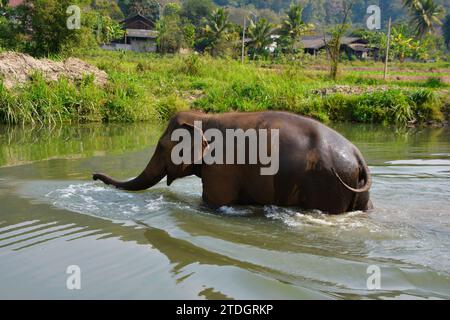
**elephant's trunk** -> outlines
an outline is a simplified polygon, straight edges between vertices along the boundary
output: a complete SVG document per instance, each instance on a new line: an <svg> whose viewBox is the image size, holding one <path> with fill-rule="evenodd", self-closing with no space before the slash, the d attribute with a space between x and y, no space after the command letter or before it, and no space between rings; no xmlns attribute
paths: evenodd
<svg viewBox="0 0 450 320"><path fill-rule="evenodd" d="M102 180L105 184L114 186L117 188L129 191L140 191L145 190L152 187L162 180L166 176L166 172L165 165L157 149L154 155L144 171L140 175L135 178L128 181L122 182L116 180L104 174L98 173L93 173L93 180Z"/></svg>

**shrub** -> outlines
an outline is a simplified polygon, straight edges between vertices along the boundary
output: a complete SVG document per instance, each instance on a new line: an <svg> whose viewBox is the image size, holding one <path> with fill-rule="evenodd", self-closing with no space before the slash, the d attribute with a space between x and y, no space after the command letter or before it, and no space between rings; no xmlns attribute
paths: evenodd
<svg viewBox="0 0 450 320"><path fill-rule="evenodd" d="M424 122L429 120L440 121L444 120L444 117L441 111L441 106L443 105L443 101L431 90L426 90L422 89L414 92L410 94L410 99L414 105L414 115L418 122Z"/></svg>
<svg viewBox="0 0 450 320"><path fill-rule="evenodd" d="M179 68L179 71L184 74L193 76L195 75L199 75L202 65L201 67L201 62L199 56L195 54L191 54L181 59L181 64Z"/></svg>
<svg viewBox="0 0 450 320"><path fill-rule="evenodd" d="M189 106L187 102L176 95L172 94L158 101L155 106L155 110L158 118L162 121L166 121L176 113L180 111L188 110Z"/></svg>
<svg viewBox="0 0 450 320"><path fill-rule="evenodd" d="M431 88L438 88L445 87L446 85L442 80L441 78L437 77L429 77L425 83L424 86Z"/></svg>

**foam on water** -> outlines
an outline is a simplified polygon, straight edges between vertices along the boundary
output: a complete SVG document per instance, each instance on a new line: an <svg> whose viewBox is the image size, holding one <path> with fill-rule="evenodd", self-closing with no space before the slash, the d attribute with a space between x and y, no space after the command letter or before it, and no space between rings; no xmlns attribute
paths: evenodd
<svg viewBox="0 0 450 320"><path fill-rule="evenodd" d="M266 206L264 209L265 214L268 218L281 221L290 227L294 228L317 227L327 227L343 231L352 231L358 229L374 233L386 231L384 226L378 225L374 222L370 220L367 213L360 211L351 212L340 215L330 215L317 210L306 210L290 208L284 208L273 206Z"/></svg>
<svg viewBox="0 0 450 320"><path fill-rule="evenodd" d="M358 211L336 216L325 214L317 210L303 210L299 208L285 208L274 206L257 207L251 206L224 206L215 211L203 205L201 198L201 184L200 179L188 178L179 181L170 188L165 187L162 182L149 191L138 193L130 193L94 182L73 182L66 184L62 182L34 181L26 184L22 189L22 193L33 198L42 199L56 207L79 213L86 214L121 222L130 222L138 220L144 220L150 216L164 214L171 210L181 210L192 213L215 214L229 216L251 216L263 214L267 219L280 222L289 227L298 229L322 227L343 231L361 230L373 233L386 231L385 226L377 224L368 217L367 213ZM40 188L35 188L38 183Z"/></svg>
<svg viewBox="0 0 450 320"><path fill-rule="evenodd" d="M73 183L66 186L53 187L47 186L47 189L54 189L45 193L43 198L58 208L65 209L80 213L92 215L117 221L136 220L146 214L157 213L167 206L173 204L165 199L164 195L149 193L145 194L141 193L128 193L106 186L102 186L91 182L86 183Z"/></svg>
<svg viewBox="0 0 450 320"><path fill-rule="evenodd" d="M387 161L386 164L399 165L414 165L421 166L419 165L436 166L436 165L443 166L449 166L450 164L450 160L438 159L412 159L410 160L403 160Z"/></svg>

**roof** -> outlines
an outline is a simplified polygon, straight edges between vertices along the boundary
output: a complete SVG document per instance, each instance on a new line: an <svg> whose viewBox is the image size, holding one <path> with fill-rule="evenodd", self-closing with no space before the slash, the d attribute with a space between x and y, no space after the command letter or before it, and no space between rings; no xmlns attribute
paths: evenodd
<svg viewBox="0 0 450 320"><path fill-rule="evenodd" d="M154 30L136 29L126 29L126 35L127 37L146 38L155 38L158 36L158 32Z"/></svg>
<svg viewBox="0 0 450 320"><path fill-rule="evenodd" d="M330 42L331 38L330 36L326 36L324 42L324 37L322 36L304 36L306 37L302 37L301 41L303 48L308 49L313 49L318 50L323 48L326 46L326 42ZM368 42L367 41L361 38L355 37L343 37L341 40L341 45L348 45L356 43L362 44L366 44Z"/></svg>
<svg viewBox="0 0 450 320"><path fill-rule="evenodd" d="M317 50L325 47L327 45L326 44L323 38L324 37L305 37L301 39L301 41L303 48L308 49L315 49ZM326 39L326 41L329 41L331 37L327 36Z"/></svg>
<svg viewBox="0 0 450 320"><path fill-rule="evenodd" d="M358 43L359 44L367 44L368 42L368 41L358 37L343 37L341 43L347 45Z"/></svg>
<svg viewBox="0 0 450 320"><path fill-rule="evenodd" d="M148 18L139 13L133 15L131 15L127 17L121 21L119 22L121 23L125 23L129 21L137 19L139 20L143 20L145 21L153 24L154 22Z"/></svg>
<svg viewBox="0 0 450 320"><path fill-rule="evenodd" d="M369 50L369 48L364 44L354 43L355 44L350 44L347 46L355 51L360 52L368 52Z"/></svg>
<svg viewBox="0 0 450 320"><path fill-rule="evenodd" d="M119 22L124 25L123 26L124 29L145 29L149 30L154 29L155 25L155 22L148 18L140 14L136 14L131 16L130 16Z"/></svg>

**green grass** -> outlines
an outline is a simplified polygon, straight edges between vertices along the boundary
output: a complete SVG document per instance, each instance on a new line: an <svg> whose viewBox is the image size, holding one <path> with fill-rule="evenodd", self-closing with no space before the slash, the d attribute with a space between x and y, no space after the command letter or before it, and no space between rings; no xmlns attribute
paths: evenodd
<svg viewBox="0 0 450 320"><path fill-rule="evenodd" d="M285 110L312 117L322 121L351 121L365 123L382 123L403 126L412 121L419 123L443 120L444 99L448 96L448 85L437 78L430 78L426 81L385 83L380 79L365 77L363 73L343 72L338 82L331 82L323 72L313 72L305 66L280 65L263 62L250 62L243 65L237 61L229 59L215 59L204 56L163 56L123 52L106 52L98 50L83 54L81 58L97 66L108 73L110 81L105 88L96 87L90 77L74 84L63 79L47 84L39 74L35 74L27 85L9 91L0 84L0 122L11 123L118 122L156 121L163 122L179 110L196 109L212 112L273 110ZM314 93L316 89L332 87L336 85L347 85L360 88L358 95L335 94L324 96ZM364 93L365 88L380 87L370 93Z"/></svg>

